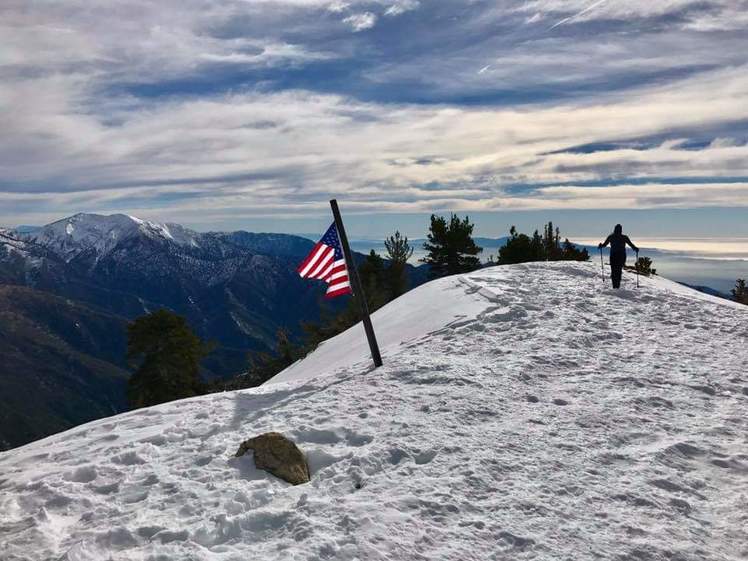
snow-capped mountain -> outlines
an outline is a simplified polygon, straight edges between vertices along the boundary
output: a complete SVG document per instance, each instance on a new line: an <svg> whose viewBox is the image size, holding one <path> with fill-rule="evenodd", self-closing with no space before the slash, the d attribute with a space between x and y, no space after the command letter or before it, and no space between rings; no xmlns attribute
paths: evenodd
<svg viewBox="0 0 748 561"><path fill-rule="evenodd" d="M121 214L101 215L80 213L71 217L60 220L28 234L19 234L30 240L53 251L68 262L81 254L92 254L96 260L103 258L124 241L139 236L157 240L167 240L178 245L199 247L196 240L198 234L177 224L163 224L141 220L135 217Z"/></svg>
<svg viewBox="0 0 748 561"><path fill-rule="evenodd" d="M558 262L494 267L425 284L374 313L385 365L372 370L360 325L334 338L260 388L193 398L103 419L0 455L0 544L5 560L283 559L438 560L736 560L748 556L745 503L748 492L746 339L747 307L705 295L660 278L642 279L639 290L628 272L621 290L607 288L595 264ZM292 437L308 455L312 482L295 488L255 468L251 456L231 458L241 440L273 429Z"/></svg>
<svg viewBox="0 0 748 561"><path fill-rule="evenodd" d="M294 271L299 253L288 253L288 246L307 251L313 246L311 241L291 236L240 233L198 233L177 224L160 224L121 214L113 215L78 214L29 232L6 232L0 242L6 249L6 259L0 253L0 270L9 270L10 250L15 250L14 272L18 283L80 301L108 312L132 318L164 306L185 315L203 336L216 338L243 353L252 348L258 349L272 344L276 329L287 324L294 328L299 320L316 318L319 288L300 281ZM274 243L283 250L274 253ZM27 259L18 263L19 256Z"/></svg>
<svg viewBox="0 0 748 561"><path fill-rule="evenodd" d="M127 376L124 351L126 321L163 307L184 315L202 338L217 342L217 348L205 362L208 376L234 375L246 368L248 351L271 349L278 329L298 330L300 321L317 319L324 287L302 281L294 271L301 255L314 245L311 241L293 236L242 233L198 233L176 224L159 224L124 215L106 216L79 214L37 229L0 230L0 336L0 353L0 449L21 444L125 408L124 381ZM23 399L26 391L35 397L34 406ZM62 387L65 399L56 399ZM120 349L119 353L108 352L111 347Z"/></svg>

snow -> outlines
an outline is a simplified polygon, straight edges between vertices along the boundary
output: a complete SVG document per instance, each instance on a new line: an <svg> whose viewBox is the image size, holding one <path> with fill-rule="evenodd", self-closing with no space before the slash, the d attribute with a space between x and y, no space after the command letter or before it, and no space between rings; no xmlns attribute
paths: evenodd
<svg viewBox="0 0 748 561"><path fill-rule="evenodd" d="M388 306L378 312L372 319L381 352L396 352L399 346L460 322L473 320L486 306L486 298L468 285L466 279L451 277L437 280L417 288L408 295L408 300L418 302L404 310L398 305ZM360 327L324 342L312 355L288 368L273 378L272 383L308 378L311 373L335 373L352 366L364 370L371 362L367 340L360 335L364 332Z"/></svg>
<svg viewBox="0 0 748 561"><path fill-rule="evenodd" d="M142 220L136 217L122 214L106 215L80 213L71 217L60 220L25 235L28 239L46 247L68 261L72 260L82 253L93 252L98 260L111 252L123 241L136 236L143 236L155 239L161 239L181 245L199 247L195 239L196 233L176 224L164 224Z"/></svg>
<svg viewBox="0 0 748 561"><path fill-rule="evenodd" d="M0 228L0 248L5 254L10 255L14 253L25 258L28 258L28 251L25 242L17 237L11 229Z"/></svg>
<svg viewBox="0 0 748 561"><path fill-rule="evenodd" d="M599 268L589 263L543 263L492 268L433 282L410 292L373 315L386 365L371 369L360 325L342 334L260 388L202 396L111 417L0 454L0 550L3 561L24 559L109 560L206 559L360 560L401 559L468 560L539 559L736 560L748 557L748 453L746 449L748 391L746 333L748 309L660 279L642 279L639 290L628 273L619 292L602 285ZM251 456L230 458L244 438L275 429L294 439L308 455L313 481L294 488L254 468Z"/></svg>

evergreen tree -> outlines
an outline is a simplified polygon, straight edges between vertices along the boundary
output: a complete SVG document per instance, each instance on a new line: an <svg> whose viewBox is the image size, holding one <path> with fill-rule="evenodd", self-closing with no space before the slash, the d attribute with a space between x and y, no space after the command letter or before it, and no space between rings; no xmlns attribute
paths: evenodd
<svg viewBox="0 0 748 561"><path fill-rule="evenodd" d="M407 262L413 254L413 248L409 245L407 236L401 236L400 232L396 230L395 234L384 241L388 255L389 265L387 272L389 293L392 299L396 298L408 291Z"/></svg>
<svg viewBox="0 0 748 561"><path fill-rule="evenodd" d="M361 320L359 306L349 303L343 310L338 313L333 315L329 310L322 314L319 322L302 322L301 326L304 333L304 337L305 347L307 351L314 350L319 344L344 331Z"/></svg>
<svg viewBox="0 0 748 561"><path fill-rule="evenodd" d="M535 235L532 239L525 234L518 233L515 226L511 226L510 231L510 238L504 246L499 249L498 264L510 264L519 263L534 259L528 258L536 252L539 236L536 230Z"/></svg>
<svg viewBox="0 0 748 561"><path fill-rule="evenodd" d="M550 220L544 228L543 243L543 249L544 251L543 256L545 260L559 260L560 254L560 247L559 238L560 236L558 228L554 231L553 224Z"/></svg>
<svg viewBox="0 0 748 561"><path fill-rule="evenodd" d="M358 266L359 277L366 296L368 307L372 312L387 303L390 299L388 283L388 277L383 258L372 249L362 264ZM350 299L349 306L359 307L355 303L354 299Z"/></svg>
<svg viewBox="0 0 748 561"><path fill-rule="evenodd" d="M208 354L209 348L189 328L186 319L167 310L162 309L137 319L128 326L128 345L127 356L129 364L138 366L128 383L128 400L133 408L148 406L200 394L202 389L199 372L199 365L202 358Z"/></svg>
<svg viewBox="0 0 748 561"><path fill-rule="evenodd" d="M430 229L428 235L428 240L423 246L428 255L421 261L431 266L430 273L432 277L436 277L472 271L481 267L480 260L475 256L483 250L476 245L472 237L474 227L467 216L462 220L453 213L448 223L445 217L431 215Z"/></svg>
<svg viewBox="0 0 748 561"><path fill-rule="evenodd" d="M518 233L515 226L510 227L510 237L505 246L499 249L498 264L508 264L538 261L576 260L585 261L589 259L589 254L585 248L579 249L566 238L562 244L559 227L554 228L552 222L548 222L543 228L542 236L536 229L531 238L524 234Z"/></svg>
<svg viewBox="0 0 748 561"><path fill-rule="evenodd" d="M645 276L656 275L656 269L652 268L652 260L648 257L639 257L635 263L634 270Z"/></svg>
<svg viewBox="0 0 748 561"><path fill-rule="evenodd" d="M587 261L590 259L589 254L586 248L582 248L580 249L567 238L566 237L561 247L561 255L560 260Z"/></svg>
<svg viewBox="0 0 748 561"><path fill-rule="evenodd" d="M244 379L240 379L238 384L233 389L239 389L243 387L254 387L260 385L293 363L304 355L302 348L292 342L287 331L283 329L279 329L276 334L276 346L273 354L265 352L250 354L249 361L249 367Z"/></svg>
<svg viewBox="0 0 748 561"><path fill-rule="evenodd" d="M532 237L530 251L531 261L538 261L544 259L544 243L543 238L536 229L534 232Z"/></svg>
<svg viewBox="0 0 748 561"><path fill-rule="evenodd" d="M736 281L735 288L732 289L731 292L735 301L741 303L748 305L748 287L746 287L746 283L745 279L737 279Z"/></svg>
<svg viewBox="0 0 748 561"><path fill-rule="evenodd" d="M209 386L209 392L233 390L259 386L281 371L306 355L306 350L304 346L292 341L287 331L283 329L279 329L276 334L276 343L273 352L260 352L250 353L248 357L249 364L246 372L226 380L215 380Z"/></svg>

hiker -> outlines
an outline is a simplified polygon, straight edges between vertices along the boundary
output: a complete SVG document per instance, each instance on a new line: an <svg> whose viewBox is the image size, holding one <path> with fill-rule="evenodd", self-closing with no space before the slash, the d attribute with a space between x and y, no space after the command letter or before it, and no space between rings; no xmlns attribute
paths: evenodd
<svg viewBox="0 0 748 561"><path fill-rule="evenodd" d="M620 288L622 272L624 266L626 262L626 243L638 254L639 249L631 241L628 236L623 234L621 224L617 224L614 229L613 233L609 235L603 243L598 244L598 248L602 249L610 243L611 248L610 253L610 262L612 286L616 289Z"/></svg>

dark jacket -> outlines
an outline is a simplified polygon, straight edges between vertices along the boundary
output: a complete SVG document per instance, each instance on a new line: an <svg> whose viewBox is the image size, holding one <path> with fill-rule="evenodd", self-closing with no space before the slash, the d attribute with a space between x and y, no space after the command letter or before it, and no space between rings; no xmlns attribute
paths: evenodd
<svg viewBox="0 0 748 561"><path fill-rule="evenodd" d="M622 266L626 261L626 246L627 244L633 249L638 252L638 247L633 244L629 238L616 228L616 231L608 236L605 241L600 247L604 247L610 244L611 248L610 255L611 265L617 264L618 266Z"/></svg>
<svg viewBox="0 0 748 561"><path fill-rule="evenodd" d="M613 233L608 236L601 247L605 247L610 244L611 248L611 253L625 253L625 248L627 243L633 250L638 252L638 247L634 245L626 235L619 233Z"/></svg>

